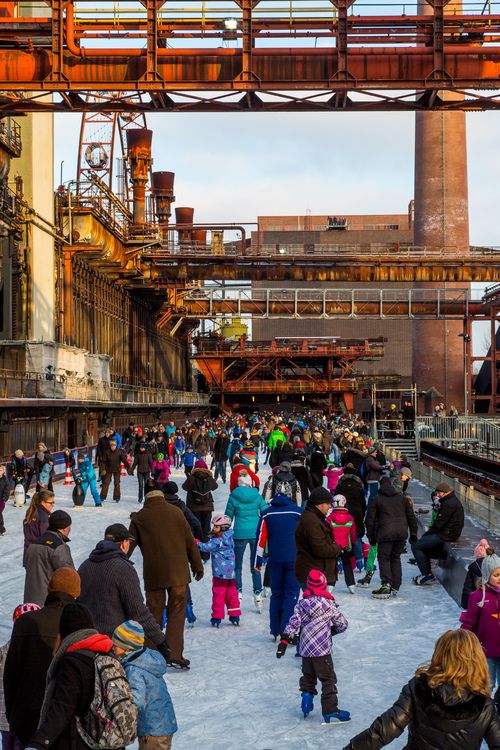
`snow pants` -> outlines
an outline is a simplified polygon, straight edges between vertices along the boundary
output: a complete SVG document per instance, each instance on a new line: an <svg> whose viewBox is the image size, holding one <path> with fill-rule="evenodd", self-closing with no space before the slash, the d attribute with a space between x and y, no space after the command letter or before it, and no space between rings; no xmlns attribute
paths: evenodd
<svg viewBox="0 0 500 750"><path fill-rule="evenodd" d="M379 565L380 578L382 583L388 583L393 589L397 590L401 587L402 577L401 555L405 546L405 540L398 540L394 541L382 541L378 543L378 549L377 554Z"/></svg>
<svg viewBox="0 0 500 750"><path fill-rule="evenodd" d="M93 480L87 481L82 481L81 485L84 495L84 501L89 487L96 506L101 504L101 500L97 486L96 478L91 479Z"/></svg>
<svg viewBox="0 0 500 750"><path fill-rule="evenodd" d="M276 636L282 633L292 614L300 592L300 585L295 576L294 569L294 562L268 562L267 569L270 574L271 591L270 608L270 631L272 635Z"/></svg>
<svg viewBox="0 0 500 750"><path fill-rule="evenodd" d="M224 579L213 576L212 587L212 618L223 620L225 616L225 606L227 609L228 617L237 616L241 615L240 603L235 579Z"/></svg>
<svg viewBox="0 0 500 750"><path fill-rule="evenodd" d="M313 657L302 657L302 675L299 682L299 688L301 692L310 692L314 695L317 695L316 684L319 679L322 687L321 698L322 714L328 714L338 710L338 701L336 684L337 680L334 669L332 655L328 654L323 656Z"/></svg>

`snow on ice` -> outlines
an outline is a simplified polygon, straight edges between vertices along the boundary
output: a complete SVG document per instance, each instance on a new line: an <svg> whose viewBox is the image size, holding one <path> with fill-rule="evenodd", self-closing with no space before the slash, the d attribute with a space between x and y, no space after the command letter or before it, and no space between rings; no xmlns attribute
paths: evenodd
<svg viewBox="0 0 500 750"><path fill-rule="evenodd" d="M328 748L338 750L355 734L364 728L396 699L402 686L412 677L417 666L431 656L435 640L444 630L458 626L459 608L439 584L419 589L410 582L416 570L403 559L403 586L397 599L379 601L371 599L371 591L379 579L375 576L370 589L357 588L354 596L348 593L342 575L333 592L349 623L347 632L335 638L333 655L338 681L339 707L351 711L352 721L346 725L322 726L319 695L313 713L305 720L301 717L299 692L300 660L294 656L295 649L291 646L282 660L275 659L276 645L270 635L267 610L269 599L264 599L264 610L260 616L254 609L247 551L245 560L241 626L236 628L225 621L218 630L210 626L211 587L211 565L207 562L204 580L191 586L197 623L192 627L186 626L185 656L191 660L191 671L169 671L167 678L179 725L173 744L176 750L288 750ZM118 505L108 498L102 509L95 509L89 492L83 509L74 508L71 499L72 487L56 486L57 508L65 508L72 515L71 550L77 568L102 537L106 526L115 522L128 523L130 513L138 510L136 477L122 478L122 500ZM2 571L0 582L0 643L9 639L12 611L22 600L25 572L21 564L23 543L22 525L25 509L14 508L10 500L4 515L7 532L0 540ZM229 486L221 484L215 494L216 511L224 511ZM132 558L142 581L142 555L137 549ZM171 478L181 485L185 474L175 469ZM401 750L405 743L404 735L390 747ZM263 466L259 475L266 477L269 469ZM29 701L29 685L25 698Z"/></svg>

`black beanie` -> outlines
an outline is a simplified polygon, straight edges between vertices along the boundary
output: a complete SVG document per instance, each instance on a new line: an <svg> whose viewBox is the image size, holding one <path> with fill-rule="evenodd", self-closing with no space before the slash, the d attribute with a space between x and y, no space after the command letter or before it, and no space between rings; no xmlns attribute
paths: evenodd
<svg viewBox="0 0 500 750"><path fill-rule="evenodd" d="M162 485L162 489L165 495L172 496L177 495L179 489L177 483L173 481L169 481Z"/></svg>
<svg viewBox="0 0 500 750"><path fill-rule="evenodd" d="M67 528L72 525L72 521L71 517L68 513L63 510L57 510L50 514L49 519L49 524L48 526L49 530L55 531Z"/></svg>
<svg viewBox="0 0 500 750"><path fill-rule="evenodd" d="M79 630L86 629L94 629L94 624L92 616L88 608L81 604L77 603L70 603L65 606L61 614L59 628L59 632L62 639Z"/></svg>
<svg viewBox="0 0 500 750"><path fill-rule="evenodd" d="M311 491L308 501L310 505L318 505L324 503L332 503L332 496L330 492L326 488L322 487L317 487Z"/></svg>

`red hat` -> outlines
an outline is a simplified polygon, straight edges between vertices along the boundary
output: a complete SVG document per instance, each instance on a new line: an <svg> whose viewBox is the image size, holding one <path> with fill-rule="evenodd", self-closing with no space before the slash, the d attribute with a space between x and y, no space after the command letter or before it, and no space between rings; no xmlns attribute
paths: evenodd
<svg viewBox="0 0 500 750"><path fill-rule="evenodd" d="M307 578L307 589L314 595L325 592L327 587L327 580L325 574L319 570L316 569L312 569L309 574Z"/></svg>

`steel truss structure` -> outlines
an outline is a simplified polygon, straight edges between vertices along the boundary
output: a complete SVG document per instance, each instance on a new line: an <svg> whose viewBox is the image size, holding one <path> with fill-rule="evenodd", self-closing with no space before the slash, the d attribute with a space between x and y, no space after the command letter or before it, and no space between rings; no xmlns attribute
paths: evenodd
<svg viewBox="0 0 500 750"><path fill-rule="evenodd" d="M300 0L275 0L273 5L255 0L228 0L227 5L204 0L186 9L162 0L143 0L133 3L103 0L94 8L89 0L46 0L50 15L26 16L26 4L16 2L0 3L5 13L0 17L0 104L3 112L48 110L57 111L214 111L451 110L500 109L500 14L481 12L481 6L464 7L459 14L448 10L446 0L430 0L422 15L358 15L352 0L317 0L313 7ZM107 93L103 98L93 102L87 97L90 92ZM40 96L49 92L60 94L52 101ZM25 99L23 91L35 92Z"/></svg>

